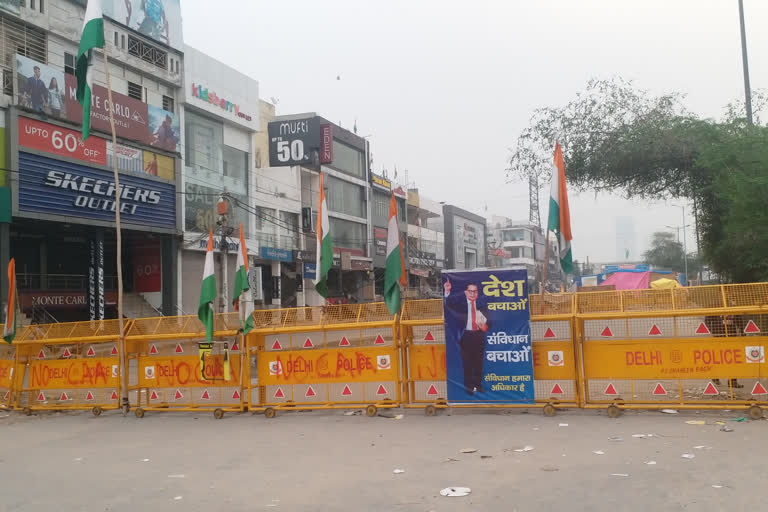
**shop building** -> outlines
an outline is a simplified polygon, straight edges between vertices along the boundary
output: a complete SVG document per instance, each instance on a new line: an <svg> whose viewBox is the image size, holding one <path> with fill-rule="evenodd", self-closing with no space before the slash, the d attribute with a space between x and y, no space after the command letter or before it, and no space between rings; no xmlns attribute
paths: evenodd
<svg viewBox="0 0 768 512"><path fill-rule="evenodd" d="M452 205L443 205L445 251L447 269L471 269L485 267L487 263L486 255L487 251L486 243L487 234L485 218Z"/></svg>
<svg viewBox="0 0 768 512"><path fill-rule="evenodd" d="M192 47L186 46L181 116L183 142L183 242L179 251L178 278L182 312L193 315L197 309L209 230L214 232L216 279L219 292L215 307L217 311L231 311L232 287L236 269L237 253L240 249L239 228L242 224L251 265L260 254L261 245L256 236L259 226L255 221L253 196L254 136L259 128L258 82ZM251 278L259 303L263 305L262 283L253 271Z"/></svg>
<svg viewBox="0 0 768 512"><path fill-rule="evenodd" d="M3 79L0 116L4 128L0 137L4 171L0 171L0 209L11 214L0 214L0 258L16 257L18 292L23 315L39 322L112 318L116 316L115 194L121 194L122 251L126 317L176 313L177 276L174 270L180 222L178 203L180 133L177 106L183 63L182 28L178 2L161 1L165 22L155 31L150 21L138 23L139 12L125 13L125 1L104 1L105 30L113 103L107 100L105 65L101 51L94 54L94 87L91 112L91 136L84 142L81 137L82 108L75 98L76 84L74 68L86 2L59 0L43 2L0 3L0 63ZM118 145L112 145L108 109L114 113ZM120 188L117 192L111 168L116 158L120 174ZM6 297L7 277L2 276L2 294Z"/></svg>
<svg viewBox="0 0 768 512"><path fill-rule="evenodd" d="M442 297L440 290L440 273L445 267L444 221L441 204L421 194L418 188L408 189L408 212L407 216L408 224L408 250L409 296L415 298Z"/></svg>
<svg viewBox="0 0 768 512"><path fill-rule="evenodd" d="M313 113L277 116L269 125L269 157L271 166L295 167L299 169L301 188L301 226L303 245L300 254L302 280L303 298L305 305L321 305L325 300L315 292L312 282L316 275L316 236L319 189L319 170L323 172L334 258L328 277L329 288L328 302L372 301L375 293L371 214L371 187L369 175L368 143L365 139Z"/></svg>
<svg viewBox="0 0 768 512"><path fill-rule="evenodd" d="M375 288L376 297L383 297L385 275L389 214L391 195L395 195L398 211L398 223L401 241L407 268L409 250L407 242L407 195L401 186L392 183L386 176L375 174L370 172L371 190L371 210L372 240Z"/></svg>
<svg viewBox="0 0 768 512"><path fill-rule="evenodd" d="M260 294L263 304L275 307L299 307L305 304L305 289L303 275L303 267L306 262L301 225L302 198L301 191L301 171L299 166L269 167L269 154L268 124L275 119L275 106L260 99L260 130L254 135L255 153L255 169L252 175L251 188L254 210L254 236L259 245L259 250L254 259L255 278L261 283Z"/></svg>

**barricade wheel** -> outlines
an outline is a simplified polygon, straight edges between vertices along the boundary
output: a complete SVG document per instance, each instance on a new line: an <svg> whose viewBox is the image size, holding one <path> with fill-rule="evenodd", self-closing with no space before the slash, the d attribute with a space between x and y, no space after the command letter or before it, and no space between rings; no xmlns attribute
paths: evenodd
<svg viewBox="0 0 768 512"><path fill-rule="evenodd" d="M269 407L265 409L264 413L265 417L269 419L274 418L276 414L276 410L273 408Z"/></svg>
<svg viewBox="0 0 768 512"><path fill-rule="evenodd" d="M377 414L377 407L374 405L368 405L366 408L366 415L369 417L375 417Z"/></svg>
<svg viewBox="0 0 768 512"><path fill-rule="evenodd" d="M217 419L222 419L224 415L224 411L220 408L218 408L214 410L213 414L216 420Z"/></svg>
<svg viewBox="0 0 768 512"><path fill-rule="evenodd" d="M622 410L618 407L614 405L610 405L607 410L607 414L609 418L617 418L622 415Z"/></svg>
<svg viewBox="0 0 768 512"><path fill-rule="evenodd" d="M434 405L430 404L425 407L424 412L426 416L431 417L436 415L437 413L437 409Z"/></svg>
<svg viewBox="0 0 768 512"><path fill-rule="evenodd" d="M26 416L30 416L32 413L32 412L31 408L27 407L26 406L23 410L23 412Z"/></svg>
<svg viewBox="0 0 768 512"><path fill-rule="evenodd" d="M556 409L553 405L549 404L546 404L543 409L543 412L544 416L549 417L554 417L556 414Z"/></svg>
<svg viewBox="0 0 768 512"><path fill-rule="evenodd" d="M763 410L760 406L754 405L750 407L748 412L751 419L756 420L762 419L764 414Z"/></svg>
<svg viewBox="0 0 768 512"><path fill-rule="evenodd" d="M144 409L142 408L137 408L135 411L135 416L138 418L143 418L145 413Z"/></svg>
<svg viewBox="0 0 768 512"><path fill-rule="evenodd" d="M101 415L102 412L102 408L98 406L94 406L91 411L93 415L97 417Z"/></svg>

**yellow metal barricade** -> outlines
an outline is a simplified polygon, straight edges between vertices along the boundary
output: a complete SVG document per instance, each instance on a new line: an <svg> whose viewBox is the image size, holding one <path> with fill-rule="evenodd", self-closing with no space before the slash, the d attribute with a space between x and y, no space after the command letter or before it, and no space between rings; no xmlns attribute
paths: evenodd
<svg viewBox="0 0 768 512"><path fill-rule="evenodd" d="M276 410L293 408L308 409L348 408L366 406L368 416L374 416L379 408L398 407L401 401L399 370L400 366L395 317L391 316L383 303L366 303L258 311L254 312L255 328L248 337L248 350L250 358L257 369L250 383L249 410L264 410L267 417L273 417Z"/></svg>
<svg viewBox="0 0 768 512"><path fill-rule="evenodd" d="M641 290L577 293L578 331L583 358L586 407L610 407L610 415L618 415L621 408L723 408L750 407L750 414L759 417L768 403L768 364L765 359L765 348L768 343L768 283L743 284L657 290Z"/></svg>
<svg viewBox="0 0 768 512"><path fill-rule="evenodd" d="M543 407L547 415L554 414L556 407L577 407L579 403L579 363L573 337L573 294L548 294L544 296L531 294L531 328L533 355L535 395L535 407ZM400 324L404 364L405 407L425 407L425 414L433 415L437 408L447 407L445 334L443 320L443 303L440 299L408 301L404 303ZM533 407L529 404L457 404L456 407Z"/></svg>
<svg viewBox="0 0 768 512"><path fill-rule="evenodd" d="M17 363L16 358L16 347L0 340L0 409L7 409L13 407L16 397L16 390L19 388L16 382L20 380L19 376L23 377L23 370L24 366ZM4 324L0 324L0 332L4 328ZM20 331L19 336L24 334Z"/></svg>
<svg viewBox="0 0 768 512"><path fill-rule="evenodd" d="M16 338L12 346L15 351L16 365L9 398L11 406L23 409L28 414L35 410L91 409L96 416L104 410L119 409L120 386L118 349L119 329L118 320L99 320L95 321L33 325L26 327Z"/></svg>
<svg viewBox="0 0 768 512"><path fill-rule="evenodd" d="M215 314L214 323L213 344L206 343L204 326L196 316L165 317L138 319L134 321L126 337L129 373L129 401L137 417L143 417L146 411L190 411L211 410L216 418L221 418L225 412L239 412L244 410L247 400L244 396L248 368L244 361L244 353L242 335L238 333L240 325L237 313Z"/></svg>

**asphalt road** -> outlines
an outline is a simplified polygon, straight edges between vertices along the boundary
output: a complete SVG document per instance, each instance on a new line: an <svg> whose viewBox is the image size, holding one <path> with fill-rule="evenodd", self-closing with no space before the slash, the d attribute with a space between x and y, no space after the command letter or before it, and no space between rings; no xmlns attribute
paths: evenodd
<svg viewBox="0 0 768 512"><path fill-rule="evenodd" d="M0 511L136 511L195 510L374 511L449 511L676 510L709 511L761 509L765 500L766 420L734 422L742 411L665 414L658 412L629 412L614 421L597 411L560 412L555 418L544 418L539 411L502 413L459 411L428 418L418 410L406 410L403 418L347 416L341 411L280 413L272 420L248 413L215 420L210 413L149 413L141 420L112 411L97 418L87 413L52 413L26 417L18 413L0 412ZM451 486L468 486L472 493L465 497L442 497L439 490ZM722 432L721 421L734 431ZM474 453L459 453L464 448L476 449ZM531 451L513 451L530 445ZM386 411L389 417L401 411Z"/></svg>

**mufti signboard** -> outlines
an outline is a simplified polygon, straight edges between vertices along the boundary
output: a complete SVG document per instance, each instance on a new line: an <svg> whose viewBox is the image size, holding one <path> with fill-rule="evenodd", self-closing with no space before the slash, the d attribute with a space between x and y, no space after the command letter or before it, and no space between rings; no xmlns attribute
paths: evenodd
<svg viewBox="0 0 768 512"><path fill-rule="evenodd" d="M270 167L302 165L316 165L320 162L321 156L322 139L320 121L316 116L310 118L274 121L268 124L269 151ZM325 156L332 156L332 150L323 152Z"/></svg>

